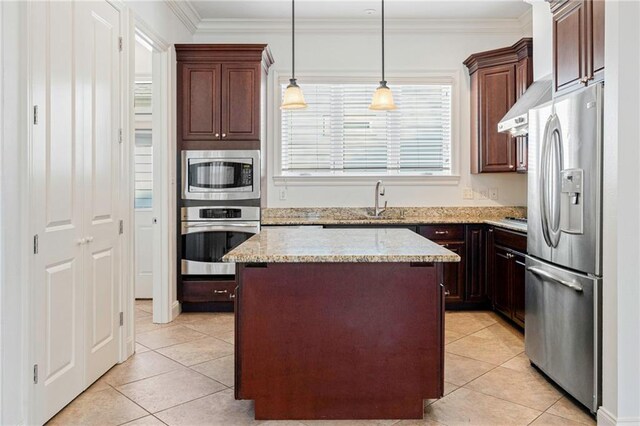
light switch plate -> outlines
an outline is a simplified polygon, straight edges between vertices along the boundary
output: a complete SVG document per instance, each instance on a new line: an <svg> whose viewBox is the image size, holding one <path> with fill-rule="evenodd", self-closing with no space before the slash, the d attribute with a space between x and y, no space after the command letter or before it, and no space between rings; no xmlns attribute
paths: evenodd
<svg viewBox="0 0 640 426"><path fill-rule="evenodd" d="M281 188L279 191L279 199L282 200L286 200L287 198L287 190L285 188Z"/></svg>
<svg viewBox="0 0 640 426"><path fill-rule="evenodd" d="M468 188L468 187L463 189L463 199L466 200L473 200L474 198L473 188Z"/></svg>

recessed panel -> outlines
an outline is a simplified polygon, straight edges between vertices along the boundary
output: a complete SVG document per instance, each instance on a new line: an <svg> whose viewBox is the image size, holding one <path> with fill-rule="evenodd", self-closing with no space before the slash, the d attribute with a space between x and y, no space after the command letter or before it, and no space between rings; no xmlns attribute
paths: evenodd
<svg viewBox="0 0 640 426"><path fill-rule="evenodd" d="M46 311L45 315L46 357L46 382L53 380L75 365L75 349L76 343L74 338L78 324L78 314L75 310L77 296L76 291L75 273L76 261L72 259L60 262L45 269Z"/></svg>
<svg viewBox="0 0 640 426"><path fill-rule="evenodd" d="M112 26L94 14L93 18L92 59L91 77L92 81L92 108L93 114L92 155L93 209L92 213L94 221L101 221L111 218L113 214L114 194L115 185L113 173L113 165L116 160L117 137L113 124L115 118L113 112L117 99L112 98L114 91L113 85L115 80L112 52L114 48L113 43L114 38Z"/></svg>
<svg viewBox="0 0 640 426"><path fill-rule="evenodd" d="M92 254L90 258L91 263L90 268L92 272L91 277L90 290L92 293L92 305L89 314L92 318L92 325L93 325L91 346L92 350L96 350L113 339L114 312L115 282L115 277L113 251L111 248L103 251Z"/></svg>
<svg viewBox="0 0 640 426"><path fill-rule="evenodd" d="M72 9L71 2L60 2L50 9L49 23L56 26L55 31L48 31L47 48L47 61L49 68L46 84L47 106L45 110L48 133L46 137L46 222L48 228L72 224L73 219L73 210L74 200L76 151L75 142L75 75L73 67L74 44L72 27L57 24L67 21Z"/></svg>

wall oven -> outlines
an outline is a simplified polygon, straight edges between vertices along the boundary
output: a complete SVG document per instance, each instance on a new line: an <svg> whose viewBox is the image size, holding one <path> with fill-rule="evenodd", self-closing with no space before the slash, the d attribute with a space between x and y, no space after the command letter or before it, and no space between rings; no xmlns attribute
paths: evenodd
<svg viewBox="0 0 640 426"><path fill-rule="evenodd" d="M182 246L181 271L183 275L235 275L235 263L222 263L221 258L228 252L260 231L260 207L215 207L186 207L181 209L181 221Z"/></svg>
<svg viewBox="0 0 640 426"><path fill-rule="evenodd" d="M218 150L202 151L184 150L182 154L182 200L251 200L260 198L260 150Z"/></svg>

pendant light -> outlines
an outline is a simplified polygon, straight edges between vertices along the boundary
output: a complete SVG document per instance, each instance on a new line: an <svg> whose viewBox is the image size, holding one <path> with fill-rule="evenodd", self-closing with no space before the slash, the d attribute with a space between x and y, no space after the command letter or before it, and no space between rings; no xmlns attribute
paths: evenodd
<svg viewBox="0 0 640 426"><path fill-rule="evenodd" d="M295 0L292 0L292 75L289 81L290 83L287 87L284 94L281 109L303 109L307 107L301 88L297 85L295 77Z"/></svg>
<svg viewBox="0 0 640 426"><path fill-rule="evenodd" d="M384 39L385 35L384 30L384 0L382 0L382 10L381 8L382 21L382 79L379 86L374 93L369 109L374 110L394 110L398 107L394 104L392 93L387 84L385 77L385 60Z"/></svg>

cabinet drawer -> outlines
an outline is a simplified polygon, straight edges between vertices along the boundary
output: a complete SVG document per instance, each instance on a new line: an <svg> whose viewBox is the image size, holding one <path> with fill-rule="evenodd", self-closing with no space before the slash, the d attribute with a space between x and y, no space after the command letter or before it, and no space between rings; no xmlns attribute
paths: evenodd
<svg viewBox="0 0 640 426"><path fill-rule="evenodd" d="M236 281L183 281L182 286L182 302L224 302L233 301L235 297Z"/></svg>
<svg viewBox="0 0 640 426"><path fill-rule="evenodd" d="M464 241L464 225L425 225L421 226L420 225L418 230L419 234L433 241Z"/></svg>
<svg viewBox="0 0 640 426"><path fill-rule="evenodd" d="M494 228L494 240L495 244L509 248L526 254L527 246L527 239L526 235L498 228Z"/></svg>

